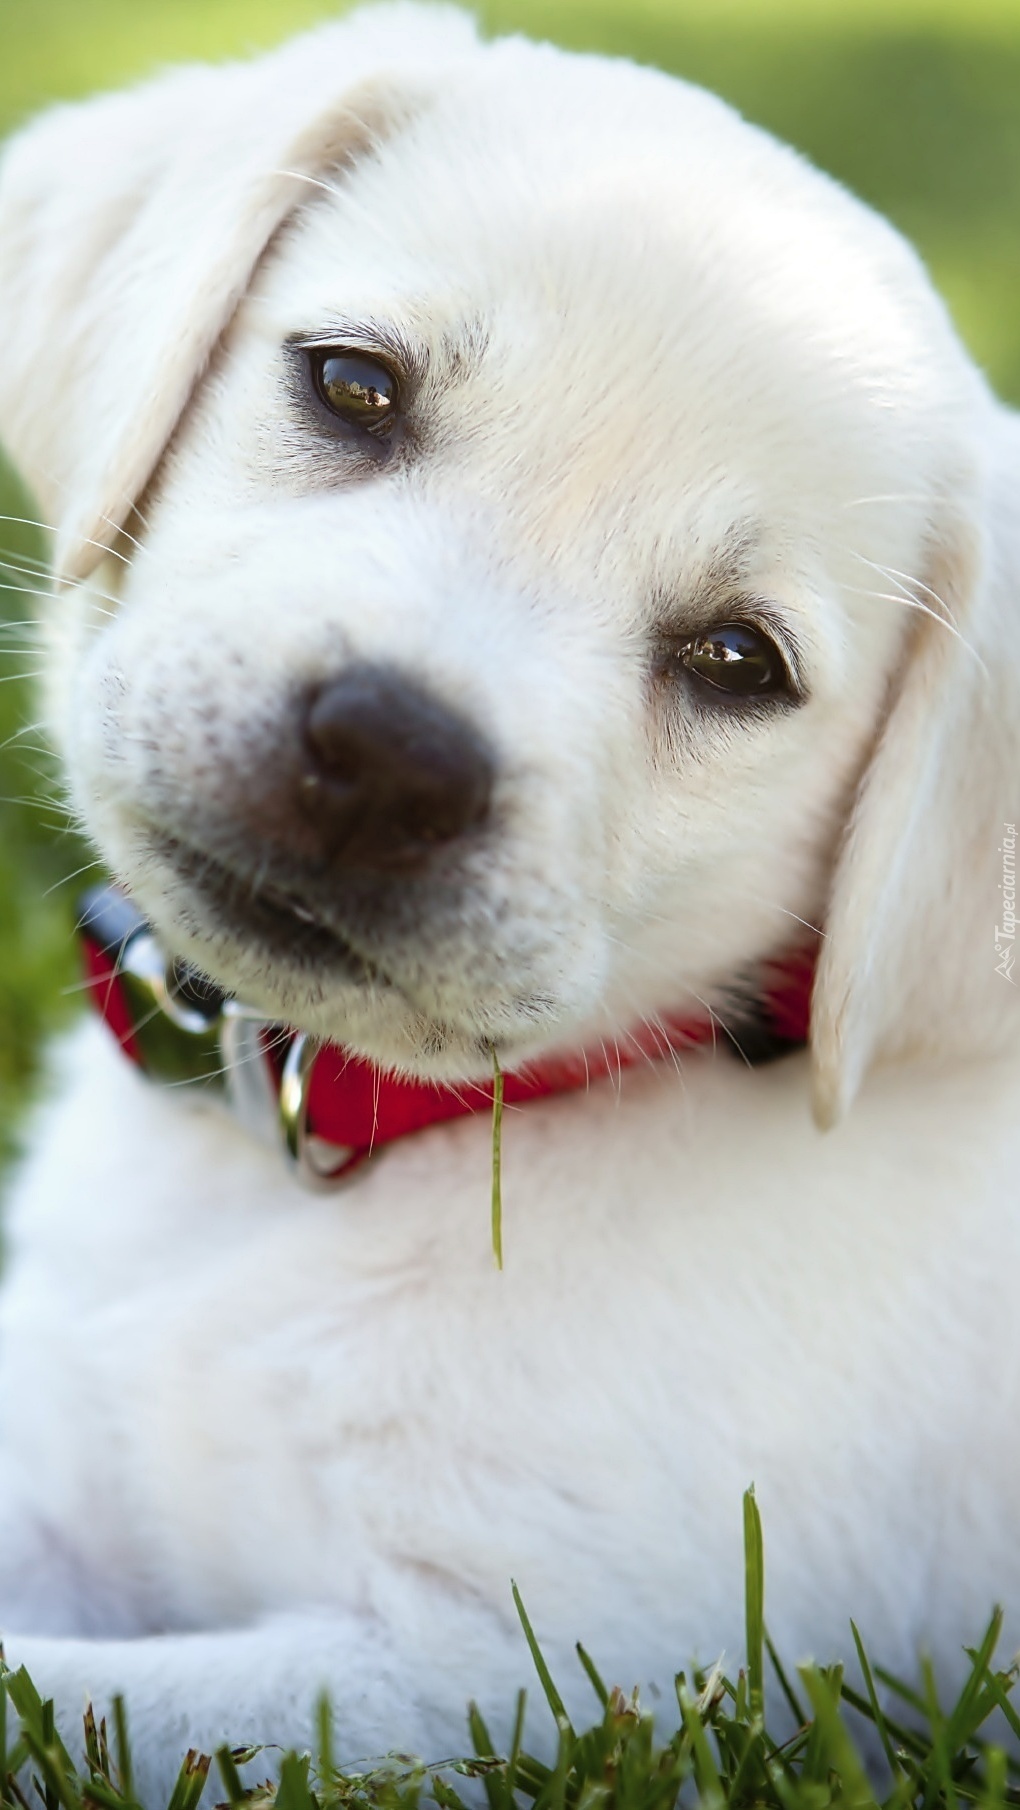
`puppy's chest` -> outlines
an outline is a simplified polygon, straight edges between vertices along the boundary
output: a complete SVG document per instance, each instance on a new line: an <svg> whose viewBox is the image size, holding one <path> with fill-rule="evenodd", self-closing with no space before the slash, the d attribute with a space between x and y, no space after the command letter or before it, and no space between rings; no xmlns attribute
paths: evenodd
<svg viewBox="0 0 1020 1810"><path fill-rule="evenodd" d="M89 1541L97 1465L157 1617L162 1599L198 1619L287 1602L372 1596L394 1560L451 1571L496 1602L523 1548L550 1590L565 1590L609 1543L622 1570L635 1526L651 1550L674 1551L676 1521L712 1477L722 1495L785 1473L813 1427L813 1465L831 1489L847 1486L880 1421L910 1466L932 1427L967 1418L990 1333L967 1331L957 1286L961 1253L984 1287L1005 1296L1015 1267L995 1193L957 1197L937 1152L919 1172L908 1122L841 1149L808 1126L799 1061L768 1080L708 1062L690 1064L681 1088L664 1073L507 1115L504 1131L504 1272L495 1271L489 1240L489 1147L484 1121L433 1130L392 1149L344 1192L312 1199L282 1185L270 1159L219 1122L133 1084L124 1098L92 1098L87 1076L60 1109L69 1149L81 1111L109 1115L78 1158L73 1211L66 1207L67 1177L28 1175L19 1212L22 1252L8 1287L5 1312L8 1402L32 1380L33 1419L14 1418L24 1457L36 1477L75 1476L59 1507ZM646 1590L651 1571L636 1548L628 1588ZM151 1155L173 1150L173 1186ZM124 1135L124 1103L131 1103L134 1146ZM126 1157L148 1152L148 1172Z"/></svg>

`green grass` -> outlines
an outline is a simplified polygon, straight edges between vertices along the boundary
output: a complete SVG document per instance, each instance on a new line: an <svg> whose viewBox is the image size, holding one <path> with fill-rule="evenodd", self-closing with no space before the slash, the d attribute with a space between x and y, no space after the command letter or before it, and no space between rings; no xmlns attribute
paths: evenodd
<svg viewBox="0 0 1020 1810"><path fill-rule="evenodd" d="M35 715L30 684L13 676L35 668L37 659L25 621L34 611L34 597L16 587L25 566L42 552L37 534L28 528L6 520L0 527L0 685L0 1164L11 1152L44 1035L68 1015L76 973L66 878L90 857L67 831L63 815L50 801L59 797L53 766L33 725ZM31 514L31 504L0 465L0 508L6 516Z"/></svg>
<svg viewBox="0 0 1020 1810"><path fill-rule="evenodd" d="M859 1683L848 1682L843 1665L784 1664L768 1637L764 1615L764 1565L761 1526L752 1490L744 1496L746 1660L734 1679L717 1667L676 1674L673 1730L661 1732L635 1693L606 1683L582 1645L576 1655L592 1689L593 1718L586 1728L572 1725L515 1587L513 1594L545 1708L553 1723L539 1757L526 1743L526 1695L522 1690L506 1723L513 1731L507 1752L499 1752L476 1705L466 1706L464 1756L426 1764L403 1755L354 1765L336 1756L331 1706L320 1702L316 1754L225 1747L213 1756L187 1752L167 1810L194 1810L202 1797L242 1810L417 1810L421 1804L459 1810L484 1802L489 1810L829 1810L1003 1810L1020 1802L1019 1718L1011 1700L1019 1669L994 1663L1002 1616L994 1614L978 1646L968 1650L968 1672L953 1704L941 1704L930 1667L923 1666L919 1689L902 1683L871 1662L853 1623L849 1631L858 1658ZM86 1709L79 1755L73 1755L54 1728L53 1705L42 1701L27 1673L4 1670L0 1679L0 1803L20 1810L158 1810L135 1798L129 1732L122 1703L114 1703L112 1731Z"/></svg>

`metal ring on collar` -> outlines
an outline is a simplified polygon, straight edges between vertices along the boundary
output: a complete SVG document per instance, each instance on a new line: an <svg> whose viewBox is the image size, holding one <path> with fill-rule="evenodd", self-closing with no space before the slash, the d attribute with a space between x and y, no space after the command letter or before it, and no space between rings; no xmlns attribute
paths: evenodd
<svg viewBox="0 0 1020 1810"><path fill-rule="evenodd" d="M309 1097L313 1067L320 1048L318 1041L308 1033L298 1033L293 1039L284 1062L279 1092L279 1121L283 1145L299 1180L310 1189L323 1190L334 1187L360 1162L360 1153L352 1147L333 1145L311 1133L308 1126Z"/></svg>

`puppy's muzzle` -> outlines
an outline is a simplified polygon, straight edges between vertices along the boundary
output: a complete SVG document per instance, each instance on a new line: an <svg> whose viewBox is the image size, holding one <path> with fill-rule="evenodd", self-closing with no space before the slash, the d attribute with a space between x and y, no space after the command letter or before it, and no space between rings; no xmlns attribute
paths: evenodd
<svg viewBox="0 0 1020 1810"><path fill-rule="evenodd" d="M153 828L152 845L205 900L215 921L282 959L307 957L361 979L378 971L379 948L395 939L419 942L422 924L455 910L466 880L465 855L491 830L497 763L492 748L476 725L394 666L360 663L292 698L260 735L254 711L246 759L220 768L214 792L193 786L176 800L171 820Z"/></svg>
<svg viewBox="0 0 1020 1810"><path fill-rule="evenodd" d="M303 821L302 845L307 857L309 829L321 861L368 872L422 873L438 849L482 828L490 812L495 760L480 733L429 693L392 669L360 664L317 690L309 700L303 729L304 759L297 779L295 803Z"/></svg>

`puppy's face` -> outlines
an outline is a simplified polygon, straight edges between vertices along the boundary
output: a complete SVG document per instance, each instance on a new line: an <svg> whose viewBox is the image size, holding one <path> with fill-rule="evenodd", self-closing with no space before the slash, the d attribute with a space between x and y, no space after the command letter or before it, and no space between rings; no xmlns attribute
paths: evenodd
<svg viewBox="0 0 1020 1810"><path fill-rule="evenodd" d="M909 252L866 211L708 98L657 76L511 44L479 53L348 170L320 182L272 244L188 410L118 553L64 604L53 642L51 709L78 805L102 851L174 948L269 1014L405 1068L450 1076L485 1072L493 1045L505 1064L708 1000L725 1022L760 964L821 922L837 840L918 609L929 606L930 560L950 464L940 425L969 393L970 375Z"/></svg>

